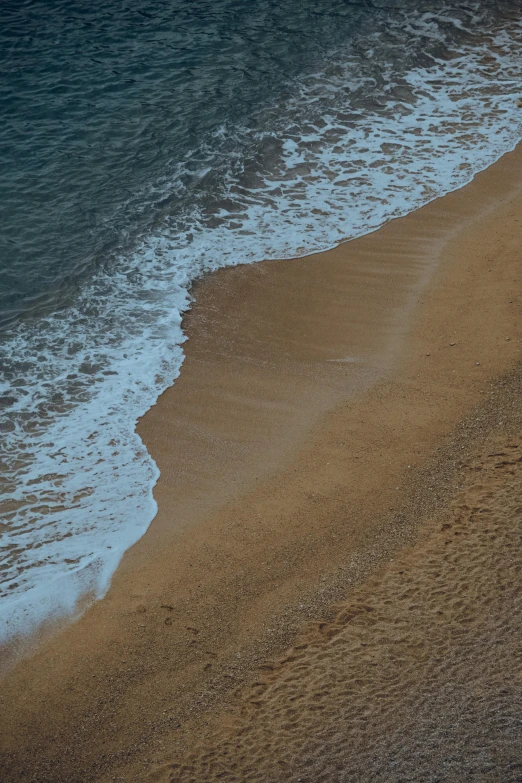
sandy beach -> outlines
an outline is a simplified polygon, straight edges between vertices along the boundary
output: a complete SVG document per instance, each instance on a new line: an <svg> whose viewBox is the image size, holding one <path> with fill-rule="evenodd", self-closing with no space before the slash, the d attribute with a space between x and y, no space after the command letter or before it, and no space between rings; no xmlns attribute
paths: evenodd
<svg viewBox="0 0 522 783"><path fill-rule="evenodd" d="M364 237L307 258L226 269L201 280L194 288L195 304L185 320L186 358L180 377L139 424L139 432L162 472L154 493L160 509L147 534L125 555L105 599L91 606L80 619L41 639L4 649L5 672L0 695L1 782L170 781L349 781L437 780L516 781L522 774L522 743L517 718L522 704L520 650L520 516L522 484L521 343L522 150L520 146L466 186Z"/></svg>

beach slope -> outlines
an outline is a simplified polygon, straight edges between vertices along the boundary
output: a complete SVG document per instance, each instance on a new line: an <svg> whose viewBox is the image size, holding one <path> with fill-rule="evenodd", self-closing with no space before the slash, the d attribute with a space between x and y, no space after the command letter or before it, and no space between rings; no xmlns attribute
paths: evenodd
<svg viewBox="0 0 522 783"><path fill-rule="evenodd" d="M420 769L438 769L450 738L458 761L475 753L470 731L478 724L486 758L473 780L510 780L516 758L496 762L492 748L509 745L516 699L514 664L507 664L505 685L498 670L485 688L493 647L510 657L517 639L516 586L517 455L522 436L517 400L521 338L522 151L519 147L463 188L362 238L309 258L226 269L199 282L185 328L189 338L181 377L140 423L139 431L162 472L155 493L160 511L145 537L125 555L106 598L88 609L80 620L47 639L5 674L0 697L1 781L215 780L288 780L332 780L349 761L355 772L391 781L387 765L408 754L397 727L432 739ZM491 697L505 719L489 724L482 707ZM369 767L366 733L381 742ZM305 646L285 657L284 650L299 638ZM474 681L472 658L486 651ZM314 617L321 625L313 634L304 629Z"/></svg>

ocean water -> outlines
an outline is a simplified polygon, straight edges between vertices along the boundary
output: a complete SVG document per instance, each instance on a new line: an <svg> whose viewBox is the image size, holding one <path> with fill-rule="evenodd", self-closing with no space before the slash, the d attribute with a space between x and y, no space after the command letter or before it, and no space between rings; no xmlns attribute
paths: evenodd
<svg viewBox="0 0 522 783"><path fill-rule="evenodd" d="M519 3L502 0L411 0L346 2L339 0L117 0L5 0L0 5L0 339L0 484L0 642L33 629L48 617L74 612L80 596L103 597L123 552L144 534L156 511L152 492L159 471L134 430L136 422L179 374L183 359L182 315L191 305L190 285L199 275L229 265L304 255L361 235L469 181L475 174L515 146L522 136L522 28Z"/></svg>

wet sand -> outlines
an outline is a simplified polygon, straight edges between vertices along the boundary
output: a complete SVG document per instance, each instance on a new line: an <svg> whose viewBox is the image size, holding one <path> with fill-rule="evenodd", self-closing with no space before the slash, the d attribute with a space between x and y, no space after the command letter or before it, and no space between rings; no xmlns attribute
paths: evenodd
<svg viewBox="0 0 522 783"><path fill-rule="evenodd" d="M403 756L393 716L412 717L423 693L449 692L439 714L453 701L451 682L464 690L473 665L459 639L469 614L455 606L455 592L470 591L475 580L496 568L500 577L480 584L499 618L497 585L517 577L506 565L518 506L501 500L518 486L510 468L495 470L481 448L486 437L502 439L505 428L517 428L520 342L522 214L522 150L517 149L467 186L368 236L309 258L228 269L203 280L195 288L196 304L186 319L186 359L180 378L141 422L139 430L162 472L155 492L160 512L146 535L123 559L108 596L14 667L3 680L1 697L2 781L214 780L320 780L337 779L350 760L353 775L370 774L363 728L369 726L381 743L372 780L394 779L386 764ZM481 559L484 537L473 539L437 577L441 531L453 502L459 485L467 485L461 461L484 459L485 493L491 493L500 555ZM352 626L331 607L341 601L345 614L372 601L380 634L369 635L370 652L353 656ZM324 618L323 634L286 663L261 681L255 671L293 642L310 618ZM504 613L490 639L516 638L516 613ZM390 673L390 639L404 647L396 675ZM330 703L322 736L316 722L322 698ZM512 779L492 764L478 780ZM448 739L441 737L431 756L435 770ZM484 629L482 603L477 606L472 625ZM418 636L426 637L426 654L415 659ZM474 637L479 652L489 640L487 629ZM429 635L437 611L444 612L436 631ZM500 446L512 456L519 441ZM288 706L295 686L299 708ZM255 699L246 683L258 679ZM437 579L438 601L429 599ZM329 654L339 636L339 654Z"/></svg>

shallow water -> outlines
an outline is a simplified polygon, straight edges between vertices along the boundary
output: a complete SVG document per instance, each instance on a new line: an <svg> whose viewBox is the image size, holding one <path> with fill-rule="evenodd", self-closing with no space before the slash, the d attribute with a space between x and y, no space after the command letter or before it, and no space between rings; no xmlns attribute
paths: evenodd
<svg viewBox="0 0 522 783"><path fill-rule="evenodd" d="M57 1L2 4L0 46L2 60L0 150L2 380L0 390L3 481L0 604L0 639L34 626L50 614L73 611L80 594L103 595L123 552L142 535L156 512L152 492L158 471L134 430L135 422L178 375L183 358L181 316L190 304L190 283L202 273L228 265L307 254L368 231L468 181L520 140L522 111L516 104L522 88L521 28L515 3L402 2L394 5L338 2L200 1L91 3Z"/></svg>

